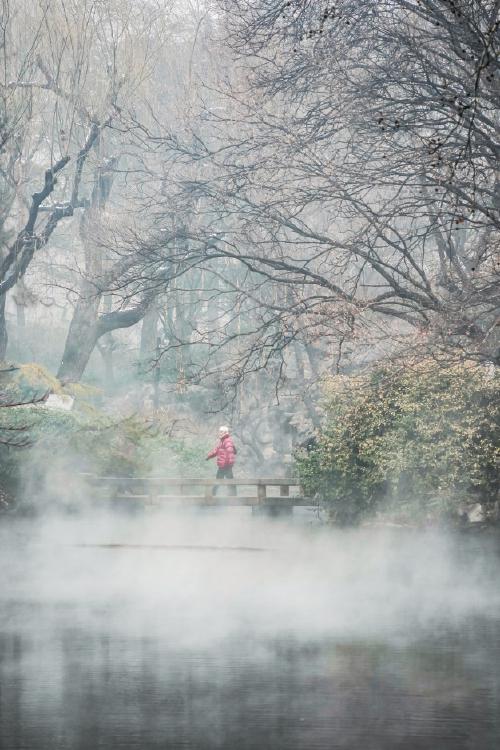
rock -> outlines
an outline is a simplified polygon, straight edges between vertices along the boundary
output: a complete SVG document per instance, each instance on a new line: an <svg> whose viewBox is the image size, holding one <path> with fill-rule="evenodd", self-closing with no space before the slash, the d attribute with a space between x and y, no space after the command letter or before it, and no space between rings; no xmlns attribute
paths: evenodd
<svg viewBox="0 0 500 750"><path fill-rule="evenodd" d="M69 411L72 409L74 402L74 397L67 395L50 393L43 405L48 409L60 410Z"/></svg>
<svg viewBox="0 0 500 750"><path fill-rule="evenodd" d="M467 509L467 513L468 519L470 523L479 523L485 521L485 514L481 504L477 503Z"/></svg>

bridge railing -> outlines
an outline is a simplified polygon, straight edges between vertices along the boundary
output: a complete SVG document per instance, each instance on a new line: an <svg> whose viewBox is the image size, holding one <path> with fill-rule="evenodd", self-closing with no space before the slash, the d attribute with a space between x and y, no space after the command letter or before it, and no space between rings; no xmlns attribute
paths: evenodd
<svg viewBox="0 0 500 750"><path fill-rule="evenodd" d="M154 504L171 501L178 501L186 504L205 505L226 505L273 506L292 507L296 505L313 505L311 499L303 496L301 492L300 480L296 478L270 477L244 477L232 479L209 479L196 477L186 478L175 478L166 476L132 477L102 476L88 473L80 475L84 480L106 497L111 499L136 500ZM270 494L269 488L278 488L279 494ZM254 494L249 495L249 488Z"/></svg>

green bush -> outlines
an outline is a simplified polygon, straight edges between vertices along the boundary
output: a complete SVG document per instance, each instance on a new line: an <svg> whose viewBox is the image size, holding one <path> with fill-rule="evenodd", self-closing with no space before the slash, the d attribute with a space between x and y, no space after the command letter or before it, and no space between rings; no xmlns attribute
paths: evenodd
<svg viewBox="0 0 500 750"><path fill-rule="evenodd" d="M71 476L81 471L114 476L176 475L204 476L208 468L203 460L206 452L204 445L187 445L184 441L172 438L169 433L170 426L165 419L135 416L124 419L109 416L93 406L91 402L96 393L80 386L70 394L76 397L74 408L70 411L50 409L40 403L0 408L0 494L11 499L26 493L27 489L32 497L36 497L39 490L48 484L47 478L52 470ZM2 386L2 402L6 404L29 400L49 389L58 393L63 393L59 383L42 368L30 365L19 368Z"/></svg>
<svg viewBox="0 0 500 750"><path fill-rule="evenodd" d="M499 486L500 386L498 373L489 368L469 363L447 366L434 360L385 364L359 376L338 376L326 383L324 424L311 450L299 452L296 458L298 471L307 493L318 493L328 507L333 518L340 522L353 522L383 509L390 509L400 515L413 516L454 512L467 500L487 502L497 498Z"/></svg>

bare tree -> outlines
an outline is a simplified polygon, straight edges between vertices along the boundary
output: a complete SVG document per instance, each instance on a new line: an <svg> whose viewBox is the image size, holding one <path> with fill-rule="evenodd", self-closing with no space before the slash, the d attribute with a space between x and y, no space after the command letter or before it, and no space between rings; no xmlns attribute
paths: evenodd
<svg viewBox="0 0 500 750"><path fill-rule="evenodd" d="M499 3L494 0L449 3L439 0L331 4L266 0L252 4L238 1L225 4L224 28L229 28L235 72L224 81L188 137L166 137L164 143L177 179L168 205L190 203L198 218L191 242L204 246L204 260L208 267L222 257L238 262L262 280L259 304L267 316L253 350L278 352L289 342L323 340L329 331L338 346L330 367L336 366L344 344L370 334L382 347L384 337L423 349L436 347L484 361L500 363L498 286L500 235L498 192L498 83ZM292 304L276 305L267 290L278 284L292 290Z"/></svg>
<svg viewBox="0 0 500 750"><path fill-rule="evenodd" d="M178 116L175 108L187 100L181 84L171 85L171 91L164 92L166 70L172 75L176 73L175 62L182 44L185 24L174 8L163 6L158 14L147 4L130 3L129 14L114 14L109 22L120 29L110 41L116 72L130 99L120 107L120 127L101 141L101 157L96 172L94 187L80 223L80 240L84 253L84 268L74 304L74 314L69 328L58 376L64 382L79 381L97 344L110 374L114 343L111 333L117 329L131 327L141 320L153 304L159 289L162 293L171 278L182 272L182 248L171 246L159 265L153 246L150 259L144 236L155 236L155 209L156 189L161 190L166 178L161 165L159 169L154 139L150 139L148 127L156 127L160 120L173 122ZM175 223L170 218L167 233L169 238L175 237ZM134 68L128 56L131 45L135 50ZM169 12L177 24L170 28L166 18ZM143 236L137 236L139 226Z"/></svg>
<svg viewBox="0 0 500 750"><path fill-rule="evenodd" d="M11 202L9 214L4 218L4 225L10 224L11 241L4 235L0 271L0 296L3 311L5 305L5 295L25 274L36 253L48 243L60 221L73 215L74 211L84 205L81 189L85 165L103 132L119 114L116 85L102 91L97 82L89 82L90 65L84 66L82 61L92 53L88 34L89 28L96 20L99 4L89 0L79 13L68 13L68 5L55 0L46 6L18 5L12 14L5 12L9 5L4 5L4 55L2 92L5 117L3 162L12 166L12 162L25 163L29 156L32 166L31 174L25 180L24 188L34 190L30 198L20 195L16 206ZM4 357L7 338L4 319L2 315L0 355ZM74 163L70 179L63 179L70 163ZM22 52L26 43L29 54Z"/></svg>

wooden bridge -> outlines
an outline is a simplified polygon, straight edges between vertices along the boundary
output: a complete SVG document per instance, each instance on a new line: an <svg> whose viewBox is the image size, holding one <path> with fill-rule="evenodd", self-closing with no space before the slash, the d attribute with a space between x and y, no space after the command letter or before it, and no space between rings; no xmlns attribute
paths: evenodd
<svg viewBox="0 0 500 750"><path fill-rule="evenodd" d="M220 507L248 506L257 512L261 510L272 515L291 512L294 506L313 506L315 501L302 495L299 479L290 478L256 478L244 477L236 479L219 479L152 477L125 477L103 476L82 473L81 477L93 488L96 499L100 499L147 506L173 505L178 506Z"/></svg>

